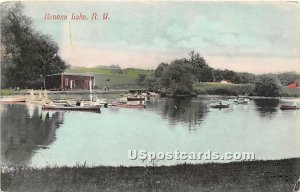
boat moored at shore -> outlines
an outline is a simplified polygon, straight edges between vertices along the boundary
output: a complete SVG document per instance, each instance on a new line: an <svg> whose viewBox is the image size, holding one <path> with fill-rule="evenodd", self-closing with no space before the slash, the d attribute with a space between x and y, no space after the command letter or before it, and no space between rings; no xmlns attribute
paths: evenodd
<svg viewBox="0 0 300 192"><path fill-rule="evenodd" d="M100 106L76 106L60 105L55 105L45 104L47 105L43 105L42 109L45 110L60 110L77 111L82 111L97 112L101 112L100 110Z"/></svg>
<svg viewBox="0 0 300 192"><path fill-rule="evenodd" d="M296 110L300 109L297 105L281 105L280 108L282 110Z"/></svg>

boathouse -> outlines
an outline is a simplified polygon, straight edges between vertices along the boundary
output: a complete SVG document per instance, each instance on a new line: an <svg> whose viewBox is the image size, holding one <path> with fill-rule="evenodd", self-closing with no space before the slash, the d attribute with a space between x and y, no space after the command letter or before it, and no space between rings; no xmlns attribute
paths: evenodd
<svg viewBox="0 0 300 192"><path fill-rule="evenodd" d="M92 89L93 88L95 84L95 79L93 75L86 75L72 74L65 73L61 73L57 74L45 75L45 88L49 90L89 90L91 84Z"/></svg>

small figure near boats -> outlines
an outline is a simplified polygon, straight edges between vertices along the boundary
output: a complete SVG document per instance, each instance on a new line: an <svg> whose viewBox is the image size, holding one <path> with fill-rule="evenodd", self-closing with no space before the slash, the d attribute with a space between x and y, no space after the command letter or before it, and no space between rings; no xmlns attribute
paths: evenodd
<svg viewBox="0 0 300 192"><path fill-rule="evenodd" d="M97 97L96 96L96 101L92 104L95 105L104 106L106 109L108 106L108 99L100 99Z"/></svg>
<svg viewBox="0 0 300 192"><path fill-rule="evenodd" d="M80 106L81 105L81 101L78 99L76 102L76 106Z"/></svg>

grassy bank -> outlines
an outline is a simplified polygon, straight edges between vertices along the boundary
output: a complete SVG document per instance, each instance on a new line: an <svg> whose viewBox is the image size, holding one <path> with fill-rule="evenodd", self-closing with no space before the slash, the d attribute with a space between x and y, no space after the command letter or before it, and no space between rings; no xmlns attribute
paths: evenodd
<svg viewBox="0 0 300 192"><path fill-rule="evenodd" d="M280 89L280 93L279 91L280 96L285 97L300 97L300 90L299 86L298 88L290 88L286 86L282 86Z"/></svg>
<svg viewBox="0 0 300 192"><path fill-rule="evenodd" d="M13 95L17 94L16 91L9 89L1 89L0 92L0 96L6 96Z"/></svg>
<svg viewBox="0 0 300 192"><path fill-rule="evenodd" d="M88 91L72 92L68 91L70 92L50 92L48 95L49 98L53 100L57 100L74 99L78 99L89 100L90 98L90 92ZM93 97L101 98L106 99L116 99L121 97L121 95L125 95L128 93L129 89L127 90L128 89L123 90L123 89L121 90L112 90L108 92L102 91L93 91Z"/></svg>
<svg viewBox="0 0 300 192"><path fill-rule="evenodd" d="M87 168L83 166L72 167L33 169L23 169L2 173L2 182L1 189L11 191L29 191L33 192L50 191L63 192L72 191L162 191L208 191L213 192L226 191L241 192L245 191L250 192L275 192L292 191L294 183L299 179L300 167L300 158L296 159L292 159L273 161L263 161L241 162L222 164L179 165L167 167L99 167Z"/></svg>
<svg viewBox="0 0 300 192"><path fill-rule="evenodd" d="M21 90L7 89L0 89L0 96L7 96L18 95L22 95L26 94L25 95L27 94L27 90Z"/></svg>
<svg viewBox="0 0 300 192"><path fill-rule="evenodd" d="M253 93L255 88L254 84L226 84L214 82L204 82L202 83L198 83L194 84L194 88L199 94L206 95L240 95L249 94ZM281 86L279 92L280 96L287 97L300 97L300 88L290 88L285 86Z"/></svg>
<svg viewBox="0 0 300 192"><path fill-rule="evenodd" d="M204 82L202 83L198 83L194 84L194 88L199 94L203 94L203 95L207 94L212 95L241 95L248 94L254 91L254 87L255 88L253 84L226 84L214 82Z"/></svg>

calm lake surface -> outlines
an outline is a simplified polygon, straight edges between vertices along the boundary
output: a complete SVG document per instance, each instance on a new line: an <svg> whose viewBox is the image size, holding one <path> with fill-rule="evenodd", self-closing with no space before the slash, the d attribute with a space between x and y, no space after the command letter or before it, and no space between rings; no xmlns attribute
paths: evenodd
<svg viewBox="0 0 300 192"><path fill-rule="evenodd" d="M35 166L39 167L48 166L71 166L85 164L89 166L98 165L109 165L113 166L122 165L128 166L149 164L140 160L129 160L128 155L128 150L145 150L149 152L173 152L177 150L184 152L205 152L209 150L220 153L233 152L255 152L255 159L278 159L300 157L300 126L300 111L279 111L279 105L282 101L275 99L261 99L251 100L248 105L236 105L231 103L229 109L218 110L208 107L213 101L208 98L176 99L161 98L153 100L147 103L147 109L127 109L111 107L101 109L102 113L81 112L43 111L40 107L27 105L14 105L10 104L0 105L1 121L1 165ZM158 161L156 165L169 165L186 162L191 163L208 162L207 160L197 161L187 161L165 160Z"/></svg>

